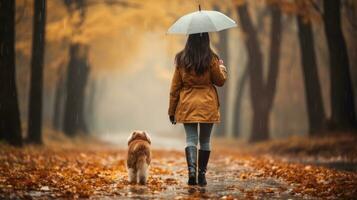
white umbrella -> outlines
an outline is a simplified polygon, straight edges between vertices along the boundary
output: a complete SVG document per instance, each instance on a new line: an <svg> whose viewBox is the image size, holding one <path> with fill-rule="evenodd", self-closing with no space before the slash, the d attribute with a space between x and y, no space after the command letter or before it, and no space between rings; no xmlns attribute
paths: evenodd
<svg viewBox="0 0 357 200"><path fill-rule="evenodd" d="M235 27L237 26L236 22L227 16L222 13L217 11L199 10L199 11L187 14L178 19L169 29L168 32L170 34L190 34L206 32L215 32Z"/></svg>

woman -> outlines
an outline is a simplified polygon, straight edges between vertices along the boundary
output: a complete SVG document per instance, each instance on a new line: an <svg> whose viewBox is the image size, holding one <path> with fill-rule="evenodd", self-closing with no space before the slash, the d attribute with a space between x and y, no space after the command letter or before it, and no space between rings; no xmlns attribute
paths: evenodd
<svg viewBox="0 0 357 200"><path fill-rule="evenodd" d="M205 175L210 154L210 137L213 124L220 122L219 103L218 94L215 86L223 86L225 82L227 74L226 69L223 65L223 61L219 60L218 56L214 53L210 47L210 42L208 33L189 34L185 48L177 54L175 60L176 66L171 85L170 96L169 111L168 109L169 118L172 124L183 123L186 134L186 146L185 150L188 169L188 185L197 185L196 176L199 185L203 186L207 184ZM198 155L198 178L196 173L197 163L197 150L198 140L200 144L200 149ZM200 131L198 135L198 125Z"/></svg>

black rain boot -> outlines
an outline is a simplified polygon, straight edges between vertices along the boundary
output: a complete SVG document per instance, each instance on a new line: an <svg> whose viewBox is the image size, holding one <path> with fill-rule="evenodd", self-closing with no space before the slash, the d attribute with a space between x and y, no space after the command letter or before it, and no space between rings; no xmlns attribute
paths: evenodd
<svg viewBox="0 0 357 200"><path fill-rule="evenodd" d="M188 181L188 185L195 185L197 184L196 180L197 168L197 148L194 146L189 146L185 148L186 158L187 163L188 167L188 177L189 177Z"/></svg>
<svg viewBox="0 0 357 200"><path fill-rule="evenodd" d="M198 183L200 186L204 186L208 184L207 183L205 175L207 170L207 166L210 154L210 151L200 150L199 149L198 164Z"/></svg>

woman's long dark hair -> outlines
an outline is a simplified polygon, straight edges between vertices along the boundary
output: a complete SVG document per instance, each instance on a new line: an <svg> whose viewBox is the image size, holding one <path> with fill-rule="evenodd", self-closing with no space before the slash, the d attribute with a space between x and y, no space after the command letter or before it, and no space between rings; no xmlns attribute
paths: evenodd
<svg viewBox="0 0 357 200"><path fill-rule="evenodd" d="M212 62L213 57L214 58L218 59L218 57L213 51L210 46L210 41L208 33L198 33L196 34L190 34L188 38L184 49L177 54L175 58L176 63L178 67L183 67L189 71L194 70L197 75L202 75L208 69Z"/></svg>

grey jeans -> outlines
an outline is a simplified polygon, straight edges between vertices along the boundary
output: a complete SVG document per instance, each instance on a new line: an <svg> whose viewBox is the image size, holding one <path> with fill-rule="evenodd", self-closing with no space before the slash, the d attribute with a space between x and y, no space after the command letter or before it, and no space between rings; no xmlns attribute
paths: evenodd
<svg viewBox="0 0 357 200"><path fill-rule="evenodd" d="M210 151L210 138L213 125L213 123L184 123L184 126L186 134L186 146L197 146L199 141L201 150ZM198 133L198 124L199 126L199 135Z"/></svg>

